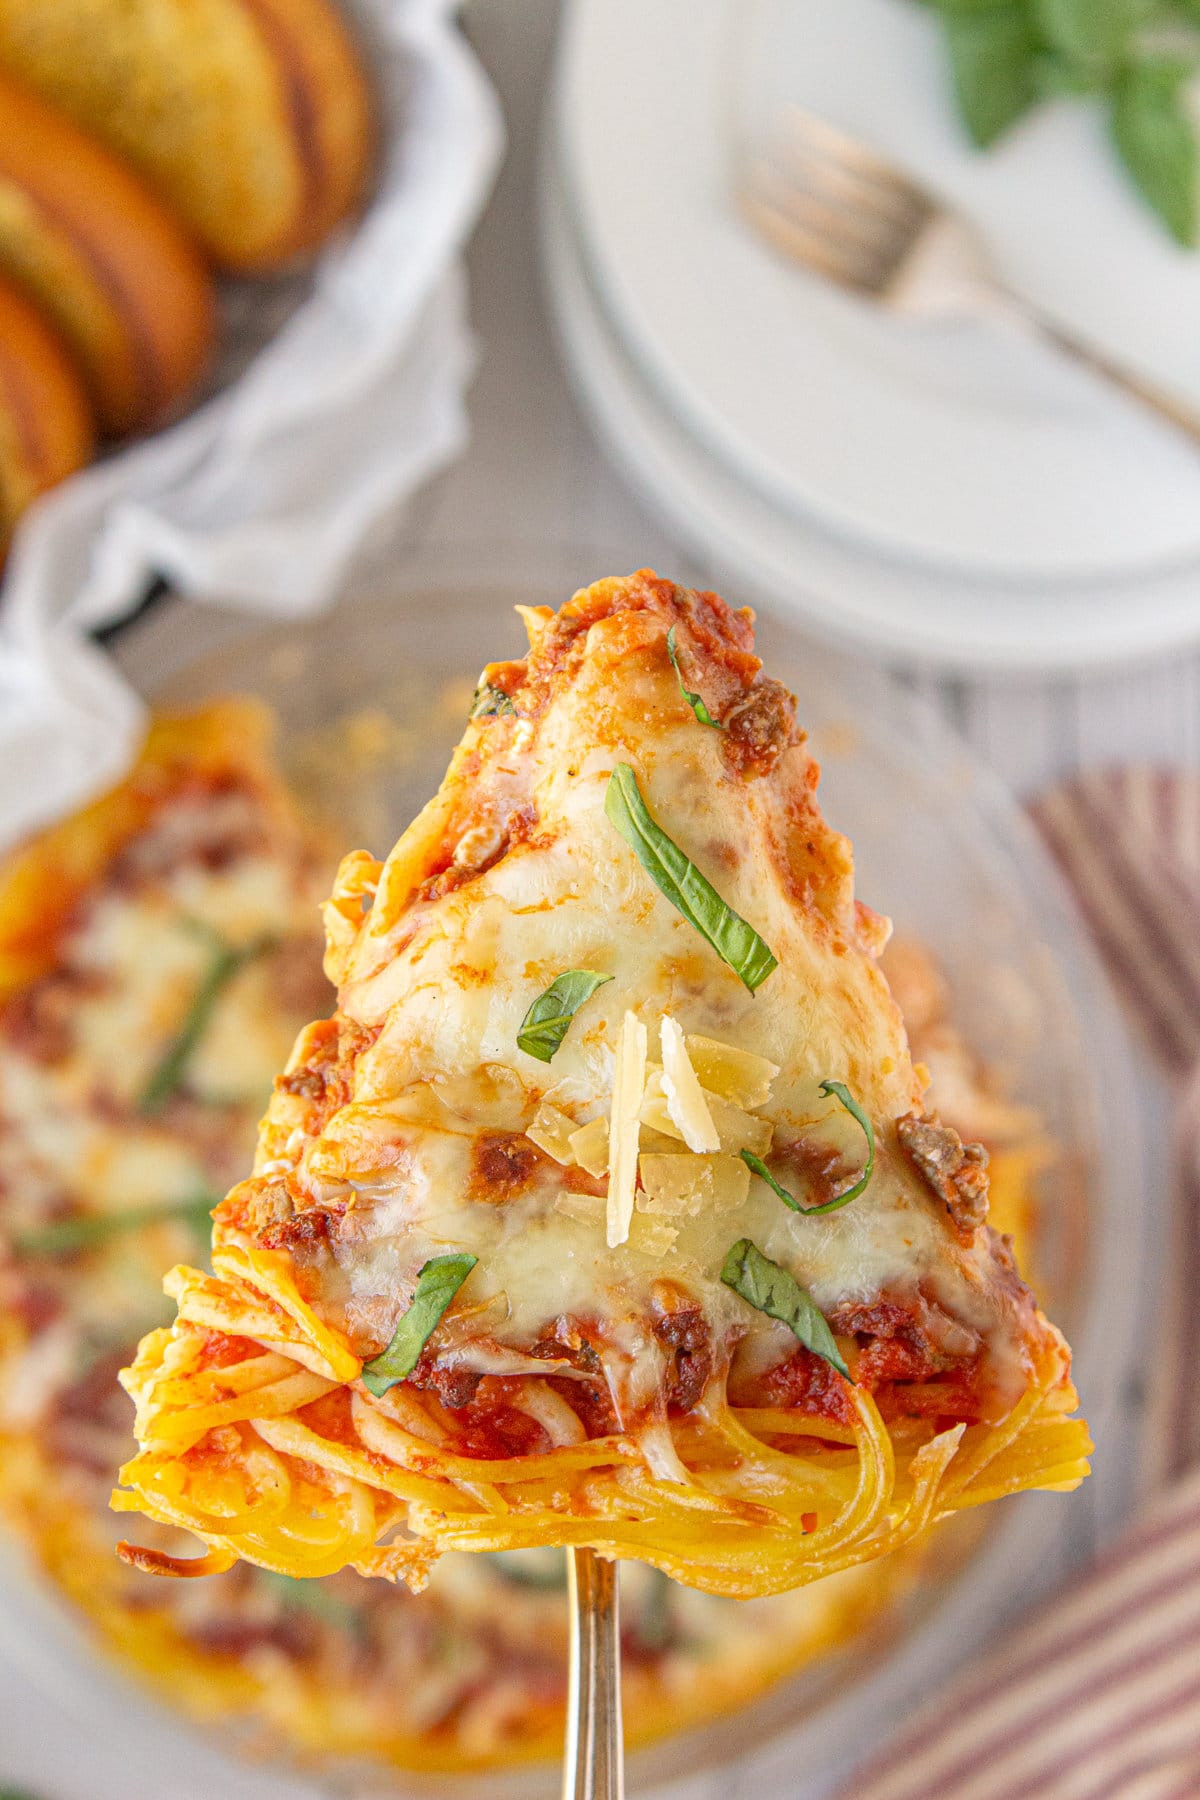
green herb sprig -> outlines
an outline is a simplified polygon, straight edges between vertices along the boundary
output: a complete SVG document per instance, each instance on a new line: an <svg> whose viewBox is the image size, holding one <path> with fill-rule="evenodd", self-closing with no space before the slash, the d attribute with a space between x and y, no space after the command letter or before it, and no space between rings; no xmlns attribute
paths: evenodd
<svg viewBox="0 0 1200 1800"><path fill-rule="evenodd" d="M786 1324L806 1347L828 1362L845 1378L850 1379L849 1370L840 1353L829 1325L806 1290L785 1270L765 1256L749 1238L742 1238L729 1249L721 1273L721 1280L757 1310Z"/></svg>
<svg viewBox="0 0 1200 1800"><path fill-rule="evenodd" d="M753 994L778 965L776 957L751 925L726 904L700 871L656 823L646 805L631 765L620 763L613 769L606 792L605 811L609 820L635 852L647 873L665 896L702 935Z"/></svg>
<svg viewBox="0 0 1200 1800"><path fill-rule="evenodd" d="M255 1578L278 1594L284 1606L290 1610L304 1613L362 1642L366 1636L366 1621L362 1611L326 1589L322 1578L298 1578L276 1571L256 1568Z"/></svg>
<svg viewBox="0 0 1200 1800"><path fill-rule="evenodd" d="M973 141L982 148L993 144L1038 102L1049 97L1089 97L1104 107L1115 148L1141 195L1181 244L1194 248L1200 235L1200 136L1187 91L1200 66L1200 9L1194 0L925 0L943 27L958 110Z"/></svg>
<svg viewBox="0 0 1200 1800"><path fill-rule="evenodd" d="M484 682L475 690L468 718L473 720L516 713L515 705L509 695L497 686Z"/></svg>
<svg viewBox="0 0 1200 1800"><path fill-rule="evenodd" d="M542 1062L549 1063L561 1045L575 1014L599 987L611 981L613 976L584 969L572 969L560 974L531 1004L522 1022L517 1038L518 1047Z"/></svg>
<svg viewBox="0 0 1200 1800"><path fill-rule="evenodd" d="M677 627L672 625L667 634L666 642L669 658L676 675L681 694L701 724L717 730L725 730L726 726L712 716L703 699L698 693L687 689L684 682L677 651Z"/></svg>
<svg viewBox="0 0 1200 1800"><path fill-rule="evenodd" d="M433 1258L422 1265L411 1302L397 1324L392 1339L385 1350L363 1365L362 1378L369 1391L378 1398L412 1372L426 1343L461 1287L477 1263L477 1258L469 1253L452 1253Z"/></svg>
<svg viewBox="0 0 1200 1800"><path fill-rule="evenodd" d="M642 1602L641 1611L634 1614L634 1626L637 1638L644 1649L654 1652L664 1651L676 1636L673 1599L676 1585L663 1570L651 1566L646 1571L649 1580Z"/></svg>
<svg viewBox="0 0 1200 1800"><path fill-rule="evenodd" d="M820 1093L834 1098L853 1116L864 1132L867 1141L868 1155L862 1174L852 1185L830 1200L815 1206L804 1206L777 1181L761 1158L745 1148L739 1152L741 1159L792 1210L810 1216L829 1214L844 1207L864 1193L873 1175L875 1152L874 1130L870 1119L843 1083L826 1079L820 1085Z"/></svg>
<svg viewBox="0 0 1200 1800"><path fill-rule="evenodd" d="M158 1113L183 1083L189 1062L204 1035L221 994L241 969L276 947L277 939L267 933L242 946L233 946L205 931L213 942L211 960L200 981L181 1027L166 1049L142 1090L137 1103L139 1112L146 1117Z"/></svg>
<svg viewBox="0 0 1200 1800"><path fill-rule="evenodd" d="M542 1591L565 1590L567 1585L567 1567L564 1552L538 1548L531 1551L497 1551L489 1553L488 1560L502 1579L515 1586Z"/></svg>
<svg viewBox="0 0 1200 1800"><path fill-rule="evenodd" d="M167 1222L183 1221L199 1230L208 1225L217 1196L201 1195L187 1200L150 1204L110 1213L84 1215L55 1222L47 1226L14 1235L13 1244L18 1257L41 1258L70 1254L97 1247L118 1236Z"/></svg>

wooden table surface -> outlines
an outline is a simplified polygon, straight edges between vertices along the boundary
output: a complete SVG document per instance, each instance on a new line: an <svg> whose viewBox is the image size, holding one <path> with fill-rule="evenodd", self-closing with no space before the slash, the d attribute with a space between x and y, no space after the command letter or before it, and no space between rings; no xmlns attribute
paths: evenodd
<svg viewBox="0 0 1200 1800"><path fill-rule="evenodd" d="M555 351L539 284L534 195L536 157L555 13L554 0L475 0L467 9L468 29L500 92L509 130L509 152L497 191L472 247L470 264L473 315L483 358L470 401L474 437L466 457L418 500L412 525L416 540L426 549L469 542L554 543L623 551L626 567L650 564L681 579L709 584L709 572L681 550L601 455L567 388ZM1200 763L1200 621L1197 649L1104 678L985 682L894 672L919 690L1019 792L1030 794L1066 771L1120 758Z"/></svg>
<svg viewBox="0 0 1200 1800"><path fill-rule="evenodd" d="M675 544L599 452L569 392L555 352L539 285L534 188L540 118L554 27L555 0L473 0L466 13L468 31L498 85L508 122L509 152L500 183L470 251L472 308L482 359L470 400L473 434L467 455L414 500L392 555L401 571L408 557L467 556L478 567L492 552L516 565L530 548L604 554L609 565L583 568L579 580L649 564L685 582L710 585L709 573ZM1200 655L1200 650L1102 678L991 682L940 678L900 668L890 673L925 697L1018 792L1030 795L1066 772L1124 758L1200 764ZM163 1730L152 1708L131 1699L128 1722L132 1764L97 1751L41 1684L8 1670L0 1687L0 1787L20 1781L43 1800L217 1800L249 1800L251 1786L224 1776L200 1745L182 1770L174 1753L179 1741ZM1074 1556L1115 1529L1125 1502L1114 1499L1098 1513L1084 1489L1074 1503ZM735 1769L688 1789L689 1800L762 1800L762 1790L744 1785ZM1151 1080L1143 1097L1150 1137L1160 1140L1161 1109ZM252 1793L285 1800L312 1793L287 1781L271 1781ZM792 1800L808 1791L798 1774Z"/></svg>

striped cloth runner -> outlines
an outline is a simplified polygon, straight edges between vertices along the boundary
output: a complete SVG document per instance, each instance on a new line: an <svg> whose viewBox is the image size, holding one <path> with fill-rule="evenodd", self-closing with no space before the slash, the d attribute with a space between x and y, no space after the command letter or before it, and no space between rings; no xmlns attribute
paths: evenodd
<svg viewBox="0 0 1200 1800"><path fill-rule="evenodd" d="M840 1793L840 1800L1200 1800L1200 1387L1195 1373L1200 1365L1200 775L1153 769L1101 771L1055 789L1033 808L1033 816L1070 881L1110 972L1141 1029L1179 1090L1175 1238L1168 1264L1173 1275L1156 1328L1157 1411L1149 1423L1147 1450L1158 1496L1112 1548L913 1718L896 1739Z"/></svg>

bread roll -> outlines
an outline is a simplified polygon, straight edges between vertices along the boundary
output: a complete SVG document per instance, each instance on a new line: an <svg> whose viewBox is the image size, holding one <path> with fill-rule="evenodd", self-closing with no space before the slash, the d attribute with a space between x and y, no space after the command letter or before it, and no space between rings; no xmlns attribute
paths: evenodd
<svg viewBox="0 0 1200 1800"><path fill-rule="evenodd" d="M0 561L4 555L18 517L37 495L87 462L93 447L93 423L84 384L64 344L23 293L0 278Z"/></svg>
<svg viewBox="0 0 1200 1800"><path fill-rule="evenodd" d="M361 65L340 17L325 0L35 0L0 0L0 61L137 166L222 266L240 269L268 268L316 245L362 194L371 152L370 107Z"/></svg>
<svg viewBox="0 0 1200 1800"><path fill-rule="evenodd" d="M148 426L169 414L196 383L211 350L214 314L210 280L199 253L181 227L132 171L29 89L0 74L0 271L23 288L44 310L73 351L86 380L98 421L107 434L120 434Z"/></svg>

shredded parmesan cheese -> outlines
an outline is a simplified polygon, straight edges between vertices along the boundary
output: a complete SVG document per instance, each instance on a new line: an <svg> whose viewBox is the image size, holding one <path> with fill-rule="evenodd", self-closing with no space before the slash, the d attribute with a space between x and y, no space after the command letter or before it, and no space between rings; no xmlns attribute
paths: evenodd
<svg viewBox="0 0 1200 1800"><path fill-rule="evenodd" d="M601 1117L572 1132L568 1141L573 1160L591 1176L601 1178L607 1175L609 1170L609 1120Z"/></svg>
<svg viewBox="0 0 1200 1800"><path fill-rule="evenodd" d="M639 1117L646 1077L647 1051L647 1029L631 1011L626 1011L617 1045L614 1067L612 1100L609 1124L609 1182L607 1208L607 1242L610 1249L627 1241L633 1214L639 1147Z"/></svg>
<svg viewBox="0 0 1200 1800"><path fill-rule="evenodd" d="M780 1074L779 1066L753 1053L702 1035L687 1034L685 1043L692 1066L703 1087L745 1109L753 1110L768 1103L772 1081Z"/></svg>
<svg viewBox="0 0 1200 1800"><path fill-rule="evenodd" d="M704 1100L718 1135L720 1150L733 1155L746 1148L761 1157L770 1147L773 1129L769 1121L753 1115L718 1095L702 1089ZM652 1075L647 1085L640 1116L644 1125L683 1142L683 1133L674 1121L667 1103L662 1074Z"/></svg>
<svg viewBox="0 0 1200 1800"><path fill-rule="evenodd" d="M632 1220L629 1233L629 1242L632 1248L653 1255L661 1255L672 1248L678 1235L677 1230L662 1219L654 1218L638 1213Z"/></svg>
<svg viewBox="0 0 1200 1800"><path fill-rule="evenodd" d="M571 1166L576 1160L569 1141L576 1128L568 1116L549 1104L543 1103L539 1107L525 1134L534 1144L562 1166Z"/></svg>
<svg viewBox="0 0 1200 1800"><path fill-rule="evenodd" d="M676 1153L660 1154L643 1154L639 1162L642 1186L637 1198L639 1211L670 1216L697 1216L703 1212L719 1212L731 1210L745 1203L749 1188L750 1170L739 1158L725 1154L697 1155Z"/></svg>
<svg viewBox="0 0 1200 1800"><path fill-rule="evenodd" d="M585 1223L600 1223L605 1215L605 1201L601 1196L566 1190L557 1195L554 1203L556 1211Z"/></svg>
<svg viewBox="0 0 1200 1800"><path fill-rule="evenodd" d="M696 1153L715 1152L722 1146L686 1048L683 1034L677 1022L665 1013L661 1019L662 1087L667 1109L689 1150Z"/></svg>

